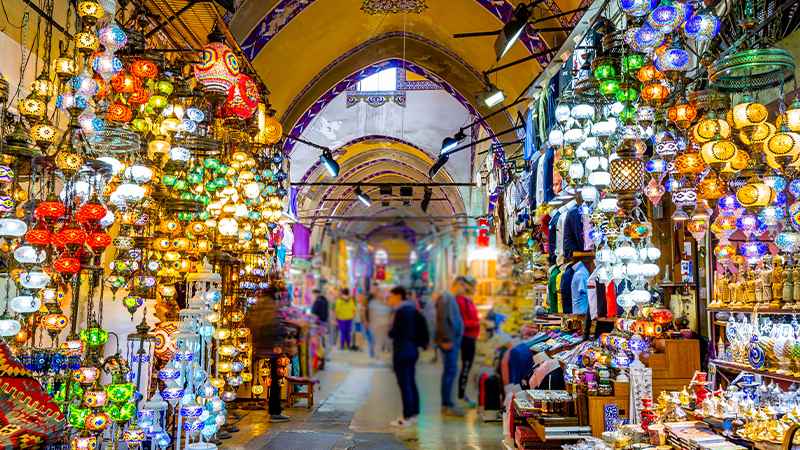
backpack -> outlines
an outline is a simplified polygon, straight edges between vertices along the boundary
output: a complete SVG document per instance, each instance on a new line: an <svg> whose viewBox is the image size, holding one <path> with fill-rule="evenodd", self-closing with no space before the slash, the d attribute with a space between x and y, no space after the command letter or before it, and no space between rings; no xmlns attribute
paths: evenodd
<svg viewBox="0 0 800 450"><path fill-rule="evenodd" d="M428 328L427 321L423 315L417 310L415 310L415 331L414 342L419 348L426 349L429 347L430 337Z"/></svg>

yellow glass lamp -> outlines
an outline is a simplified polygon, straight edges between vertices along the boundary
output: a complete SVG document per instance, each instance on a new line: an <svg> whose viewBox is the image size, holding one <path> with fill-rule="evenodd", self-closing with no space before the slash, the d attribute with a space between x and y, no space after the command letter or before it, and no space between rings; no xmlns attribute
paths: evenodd
<svg viewBox="0 0 800 450"><path fill-rule="evenodd" d="M105 11L98 1L94 0L83 0L77 3L77 14L83 19L85 23L92 25L105 15Z"/></svg>
<svg viewBox="0 0 800 450"><path fill-rule="evenodd" d="M50 98L53 94L54 88L53 82L48 78L44 72L32 83L31 88L32 93L41 98L46 99Z"/></svg>
<svg viewBox="0 0 800 450"><path fill-rule="evenodd" d="M699 143L704 143L716 138L719 139L729 139L731 135L731 128L727 121L707 116L701 120L693 127L692 134L693 138Z"/></svg>
<svg viewBox="0 0 800 450"><path fill-rule="evenodd" d="M87 31L81 31L83 32L76 33L74 38L75 42L76 48L79 52L86 54L95 52L99 48L100 44L99 40L95 32Z"/></svg>
<svg viewBox="0 0 800 450"><path fill-rule="evenodd" d="M70 175L75 174L80 168L83 165L84 159L79 153L72 151L66 151L62 149L56 156L55 161L56 166L64 173Z"/></svg>
<svg viewBox="0 0 800 450"><path fill-rule="evenodd" d="M230 337L231 334L230 329L224 328L218 328L215 332L214 337L219 340L224 340Z"/></svg>
<svg viewBox="0 0 800 450"><path fill-rule="evenodd" d="M745 129L740 130L739 135L740 140L746 145L760 144L764 142L776 133L776 127L772 124L768 122L763 122L755 125L750 126Z"/></svg>
<svg viewBox="0 0 800 450"><path fill-rule="evenodd" d="M764 146L765 154L772 158L781 165L786 166L797 160L800 155L800 134L788 130L788 125L780 132L775 134L767 140Z"/></svg>
<svg viewBox="0 0 800 450"><path fill-rule="evenodd" d="M748 180L747 184L739 188L736 193L737 200L746 208L762 208L768 206L773 203L776 197L775 190L755 176Z"/></svg>
<svg viewBox="0 0 800 450"><path fill-rule="evenodd" d="M154 137L155 138L148 143L148 154L151 159L156 159L161 158L168 154L171 146L166 137L162 135Z"/></svg>
<svg viewBox="0 0 800 450"><path fill-rule="evenodd" d="M239 353L238 349L233 345L229 344L225 344L218 347L218 352L220 356L227 357L232 357Z"/></svg>
<svg viewBox="0 0 800 450"><path fill-rule="evenodd" d="M748 127L754 126L766 121L768 116L768 110L763 104L751 102L744 102L734 106L731 111L731 116L734 127L738 129L744 129Z"/></svg>
<svg viewBox="0 0 800 450"><path fill-rule="evenodd" d="M46 120L42 122L34 124L31 128L30 133L33 140L41 147L47 147L55 143L57 139L57 129Z"/></svg>
<svg viewBox="0 0 800 450"><path fill-rule="evenodd" d="M34 94L31 94L18 102L18 111L23 116L30 119L42 119L46 113L46 103L38 96Z"/></svg>
<svg viewBox="0 0 800 450"><path fill-rule="evenodd" d="M76 64L74 59L65 53L63 53L53 61L53 69L57 76L62 80L66 80L74 76L77 72Z"/></svg>
<svg viewBox="0 0 800 450"><path fill-rule="evenodd" d="M734 157L738 149L732 141L728 140L713 140L703 144L701 148L700 154L704 162L714 168L719 168Z"/></svg>
<svg viewBox="0 0 800 450"><path fill-rule="evenodd" d="M790 108L783 114L778 117L778 121L777 125L780 129L784 123L789 129L791 131L796 132L800 132L800 100L795 99L790 106Z"/></svg>

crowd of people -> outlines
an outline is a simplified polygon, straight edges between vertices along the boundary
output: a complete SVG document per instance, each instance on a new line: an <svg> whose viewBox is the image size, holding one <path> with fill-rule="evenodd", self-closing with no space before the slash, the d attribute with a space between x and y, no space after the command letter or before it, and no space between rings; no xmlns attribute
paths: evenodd
<svg viewBox="0 0 800 450"><path fill-rule="evenodd" d="M472 299L476 285L474 278L460 275L452 283L449 290L436 294L430 298L412 294L403 287L396 286L383 295L377 290L351 295L349 288L340 288L334 300L329 300L321 288L314 291L316 297L311 310L321 324L329 329L328 345L331 349L338 346L339 351L360 351L363 344L371 358L379 358L390 352L391 361L401 395L403 408L402 415L390 424L397 427L407 427L415 424L420 411L419 393L416 382L416 367L421 352L432 347L435 354L435 361L441 358L443 366L441 380L441 411L443 415L463 417L465 408L474 408L476 403L467 396L467 387L481 329L480 317Z"/></svg>

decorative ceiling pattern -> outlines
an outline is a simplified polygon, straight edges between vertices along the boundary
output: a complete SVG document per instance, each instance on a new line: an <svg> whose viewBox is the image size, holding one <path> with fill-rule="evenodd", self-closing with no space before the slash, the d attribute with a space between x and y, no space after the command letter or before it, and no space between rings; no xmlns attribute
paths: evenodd
<svg viewBox="0 0 800 450"><path fill-rule="evenodd" d="M412 62L393 58L388 60L378 62L360 70L343 79L315 101L311 107L307 109L290 130L289 135L294 136L302 136L305 130L335 98L351 89L362 79L392 67L399 67L421 76L433 82L459 102L472 116L477 117L481 116L470 101L448 83L436 74ZM288 139L284 145L284 153L290 154L296 145L296 141ZM304 96L305 92L301 92L296 98L295 103ZM400 35L403 33L393 33L385 37ZM484 121L483 125L491 129ZM314 85L312 80L309 86Z"/></svg>
<svg viewBox="0 0 800 450"><path fill-rule="evenodd" d="M280 0L277 5L265 15L241 42L242 51L251 60L255 58L264 46L298 15L316 0ZM514 5L507 0L475 0L482 6L505 24L513 15ZM548 48L545 41L529 27L528 31L519 38L522 44L532 53L544 50ZM552 13L558 13L562 11L554 0L546 0L545 2ZM568 21L562 20L562 24L566 25Z"/></svg>

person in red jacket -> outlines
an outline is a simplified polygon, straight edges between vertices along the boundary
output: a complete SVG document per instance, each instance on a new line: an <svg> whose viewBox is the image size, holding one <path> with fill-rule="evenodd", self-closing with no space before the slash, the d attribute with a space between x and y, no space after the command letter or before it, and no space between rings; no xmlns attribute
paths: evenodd
<svg viewBox="0 0 800 450"><path fill-rule="evenodd" d="M480 334L480 319L477 309L475 305L470 297L474 294L476 283L475 279L469 276L456 279L465 287L465 295L461 295L456 297L463 321L464 325L464 332L461 345L461 369L458 387L458 398L466 403L470 407L474 407L475 403L466 396L466 389L469 379L469 375L475 356L476 346L476 342Z"/></svg>

